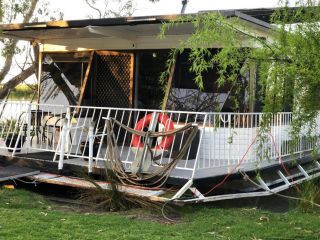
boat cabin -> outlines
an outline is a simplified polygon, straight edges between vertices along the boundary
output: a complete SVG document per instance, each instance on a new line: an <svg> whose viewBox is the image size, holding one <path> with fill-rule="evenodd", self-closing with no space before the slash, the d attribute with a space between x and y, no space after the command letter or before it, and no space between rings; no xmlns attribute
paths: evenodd
<svg viewBox="0 0 320 240"><path fill-rule="evenodd" d="M1 25L1 37L28 41L38 49L37 66L38 102L12 102L6 101L1 103L1 154L9 161L28 162L28 166L38 167L42 171L58 171L68 175L77 167L91 174L99 174L103 168L110 168L119 178L123 184L134 184L144 186L160 186L173 185L182 187L172 198L178 200L189 188L195 195L187 201L208 201L247 196L268 195L271 189L276 192L288 188L296 182L319 176L320 162L309 162L316 142L301 134L299 147L292 150L290 146L291 140L289 132L293 114L289 112L275 114L270 122L270 135L266 141L259 142L258 135L263 117L257 97L256 81L259 75L255 64L239 76L238 83L217 87L217 70L213 69L207 72L204 77L204 88L201 92L193 81L194 76L189 70L191 64L186 53L178 55L175 67L170 75L172 83L165 110L161 108L165 92L159 80L162 72L166 70L166 63L171 51L194 32L192 24L187 22L168 30L165 40L159 38L160 25L171 20L179 19L179 15L157 16L64 21ZM269 31L272 27L269 22L273 9L219 11L228 18L237 18L259 37L269 38ZM228 176L237 178L227 187L237 192L255 189L246 195L215 195L208 197L212 192L212 186ZM243 184L241 173L253 174L261 170L259 181L260 189L247 183ZM291 165L290 175L281 167L294 162L298 164ZM243 47L250 47L245 36L239 32L239 37L243 38ZM223 46L210 46L212 53L219 51ZM240 104L236 107L231 98L237 98ZM260 151L265 153L262 159Z"/></svg>

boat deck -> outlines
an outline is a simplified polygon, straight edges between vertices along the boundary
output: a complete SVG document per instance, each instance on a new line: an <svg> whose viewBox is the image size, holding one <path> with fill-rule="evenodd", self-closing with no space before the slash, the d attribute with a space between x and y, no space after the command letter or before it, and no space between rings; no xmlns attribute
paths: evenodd
<svg viewBox="0 0 320 240"><path fill-rule="evenodd" d="M279 160L267 161L259 163L238 162L233 164L226 160L225 162L225 166L216 166L209 168L196 168L193 175L193 166L195 165L195 159L182 160L182 159L172 171L170 175L171 178L180 179L189 179L193 176L193 179L203 179L223 176L229 174L237 173L239 169L245 172L256 171L254 170L268 168L281 165L280 164ZM57 172L58 168L59 155L55 156L57 160L53 161L55 153L47 151L31 150L22 149L20 152L16 152L13 157L11 152L4 148L0 148L0 156L4 156L8 162L16 162L23 161L25 166L36 167L37 165L41 171L41 165L51 166L51 171ZM81 171L86 172L88 171L88 158L72 156L65 156L64 161L63 159L64 166L77 172ZM93 173L100 173L106 166L107 161L101 159L93 162ZM282 163L287 163L292 162L292 156L282 159ZM300 159L311 159L311 154L304 154L303 156L299 156ZM130 161L123 163L123 164L130 172ZM125 147L122 152L126 156L127 156L129 149ZM198 166L204 165L202 161L207 161L204 159L199 159ZM170 158L162 158L162 163L166 163ZM154 164L153 168L159 167Z"/></svg>

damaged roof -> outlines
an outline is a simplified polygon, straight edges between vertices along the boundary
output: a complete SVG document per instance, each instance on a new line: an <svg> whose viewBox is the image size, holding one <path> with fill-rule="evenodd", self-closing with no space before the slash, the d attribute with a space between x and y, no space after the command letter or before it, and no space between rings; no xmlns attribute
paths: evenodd
<svg viewBox="0 0 320 240"><path fill-rule="evenodd" d="M99 49L118 50L139 49L172 48L178 45L182 41L192 34L194 29L192 23L185 23L178 27L168 30L166 40L160 40L158 36L161 24L173 20L178 20L181 15L163 15L159 16L128 17L116 18L92 19L61 21L39 22L20 24L10 24L0 25L1 32L0 37L42 43L45 47L44 51L67 51L83 49L85 50L92 49L98 50ZM227 17L237 17L247 23L248 26L255 31L262 37L266 37L270 28L270 18L275 9L239 9L237 10L224 10L216 11ZM209 11L196 13L199 14L205 14ZM193 14L185 14L193 16ZM53 50L52 46L55 46Z"/></svg>
<svg viewBox="0 0 320 240"><path fill-rule="evenodd" d="M0 25L0 29L4 31L17 30L43 29L60 28L76 28L88 26L117 26L126 25L149 24L162 23L171 20L176 20L182 15L177 14L175 15L163 15L151 16L129 17L110 18L94 19L71 20L65 21L57 21L41 22L14 24L6 24ZM275 10L275 8L270 8L266 9L260 8L262 9L245 9L229 10L207 11L202 11L198 13L203 14L209 12L218 12L227 17L239 17L241 18L246 15L252 17L252 21L254 21L254 23L261 24L262 22L266 23L270 23L271 16ZM184 14L187 15L195 15L193 14Z"/></svg>

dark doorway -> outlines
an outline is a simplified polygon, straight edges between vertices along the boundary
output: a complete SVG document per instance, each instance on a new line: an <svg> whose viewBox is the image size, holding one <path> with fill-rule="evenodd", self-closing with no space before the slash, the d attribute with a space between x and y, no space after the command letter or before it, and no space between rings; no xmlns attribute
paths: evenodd
<svg viewBox="0 0 320 240"><path fill-rule="evenodd" d="M95 55L94 60L93 66L91 74L91 86L88 86L86 95L91 97L92 101L91 105L101 107L113 107L128 108L132 106L133 70L133 54L129 53L125 53L105 51L97 51Z"/></svg>

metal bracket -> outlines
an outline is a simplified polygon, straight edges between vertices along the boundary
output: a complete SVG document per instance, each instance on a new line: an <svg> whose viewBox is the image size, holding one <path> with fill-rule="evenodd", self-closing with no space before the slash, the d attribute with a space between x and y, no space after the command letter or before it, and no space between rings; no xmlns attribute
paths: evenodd
<svg viewBox="0 0 320 240"><path fill-rule="evenodd" d="M189 188L196 197L200 199L205 199L205 197L198 189L194 187L191 187Z"/></svg>
<svg viewBox="0 0 320 240"><path fill-rule="evenodd" d="M260 185L265 189L263 190L266 190L270 191L270 189L264 181L260 176L258 176L255 178L259 181Z"/></svg>
<svg viewBox="0 0 320 240"><path fill-rule="evenodd" d="M309 175L305 170L299 163L297 166L298 168L306 178L307 178L311 177Z"/></svg>
<svg viewBox="0 0 320 240"><path fill-rule="evenodd" d="M180 198L193 184L193 180L191 179L175 194L171 199L172 200L174 200Z"/></svg>
<svg viewBox="0 0 320 240"><path fill-rule="evenodd" d="M317 166L319 170L320 168L320 164L317 160L316 163Z"/></svg>
<svg viewBox="0 0 320 240"><path fill-rule="evenodd" d="M279 169L278 174L285 183L286 185L290 186L291 184L282 172L281 172Z"/></svg>

